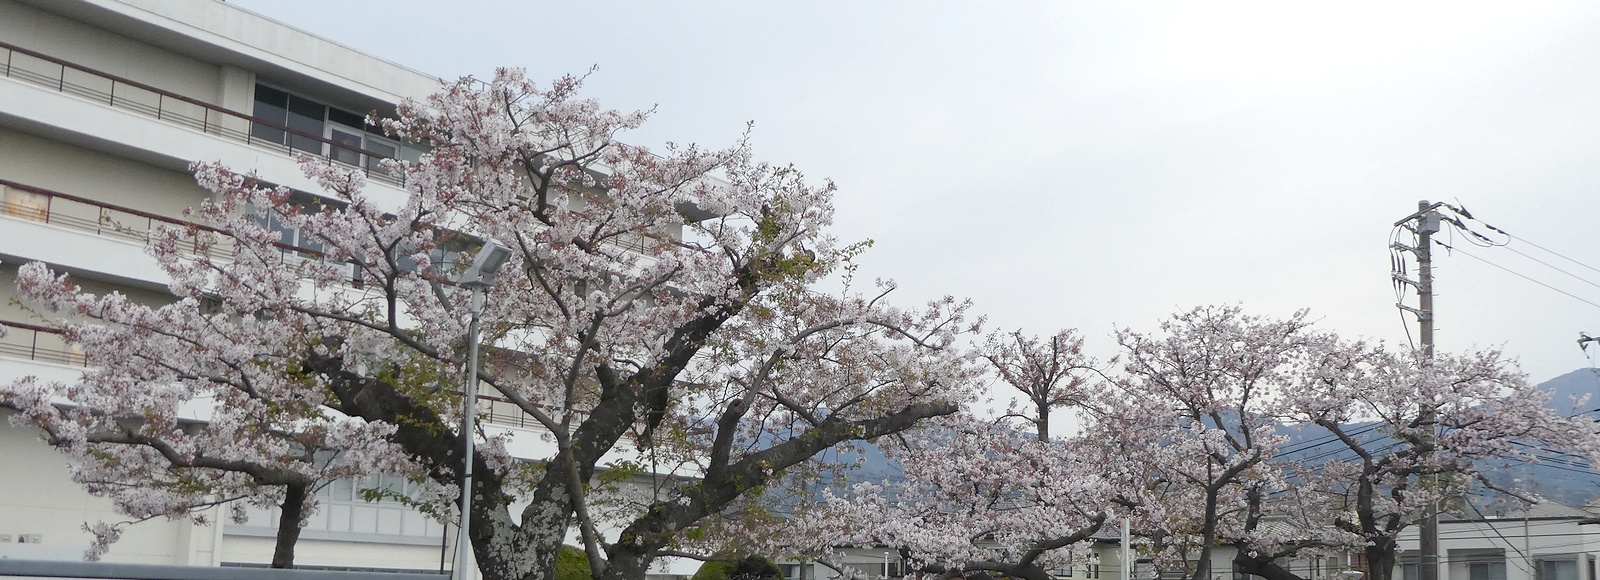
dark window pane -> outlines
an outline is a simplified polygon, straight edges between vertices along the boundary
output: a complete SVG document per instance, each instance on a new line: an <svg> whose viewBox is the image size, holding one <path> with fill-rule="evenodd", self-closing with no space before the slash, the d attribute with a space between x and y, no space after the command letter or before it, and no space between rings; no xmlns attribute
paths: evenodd
<svg viewBox="0 0 1600 580"><path fill-rule="evenodd" d="M269 211L269 228L273 231L279 233L279 242L286 245L295 246L297 230L284 224L279 217Z"/></svg>
<svg viewBox="0 0 1600 580"><path fill-rule="evenodd" d="M387 143L369 138L366 143L366 149L369 154L367 167L370 171L388 174L382 167L380 163L384 158L393 158L396 153L396 146Z"/></svg>
<svg viewBox="0 0 1600 580"><path fill-rule="evenodd" d="M290 129L312 136L320 138L324 134L326 107L318 103L290 95L288 106L287 124ZM296 149L319 154L323 152L322 142L318 139L310 138L295 134L290 134L290 145Z"/></svg>
<svg viewBox="0 0 1600 580"><path fill-rule="evenodd" d="M256 89L253 116L263 120L280 126L286 124L288 94L282 91L263 86L257 85ZM251 131L254 138L281 144L285 143L285 132L277 128L253 122Z"/></svg>
<svg viewBox="0 0 1600 580"><path fill-rule="evenodd" d="M401 146L400 159L410 162L419 162L421 157L426 150L423 146L415 144L406 144Z"/></svg>
<svg viewBox="0 0 1600 580"><path fill-rule="evenodd" d="M365 126L364 116L334 107L329 107L327 115L330 122L341 124L353 128L360 129Z"/></svg>
<svg viewBox="0 0 1600 580"><path fill-rule="evenodd" d="M361 157L362 139L361 135L335 128L330 130L332 142L345 147L331 146L330 157L337 161L359 166Z"/></svg>

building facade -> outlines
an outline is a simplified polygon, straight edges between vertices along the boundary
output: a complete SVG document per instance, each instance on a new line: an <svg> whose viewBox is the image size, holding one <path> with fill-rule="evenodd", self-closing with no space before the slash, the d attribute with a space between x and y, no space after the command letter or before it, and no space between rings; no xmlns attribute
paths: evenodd
<svg viewBox="0 0 1600 580"><path fill-rule="evenodd" d="M187 171L193 161L215 161L305 193L320 189L303 175L296 158L305 153L367 172L367 194L380 203L402 204L406 193L379 162L387 158L415 160L422 150L389 138L364 121L369 114L390 115L402 99L423 97L439 89L440 79L340 45L217 0L0 0L0 323L8 333L0 340L0 382L28 376L67 381L92 364L43 319L16 300L15 279L18 265L39 260L68 273L87 291L121 293L148 305L170 302L166 277L145 250L148 232L164 224L186 224L183 211L209 198ZM435 572L452 569L454 529L393 501L365 501L361 489L382 488L405 494L405 480L375 477L365 481L336 482L319 490L321 507L308 523L297 547L296 565L312 568ZM79 560L92 539L84 524L124 521L106 500L91 496L71 480L64 458L41 441L36 431L0 420L0 454L8 465L0 480L0 558ZM272 559L275 513L254 509L242 525L214 513L211 526L156 519L132 525L103 559L116 562L208 566L260 566ZM488 430L513 433L512 454L532 460L550 457L551 447L514 407L489 395L481 403ZM695 563L666 563L660 572L668 578L694 573ZM284 244L315 250L314 243L284 229Z"/></svg>

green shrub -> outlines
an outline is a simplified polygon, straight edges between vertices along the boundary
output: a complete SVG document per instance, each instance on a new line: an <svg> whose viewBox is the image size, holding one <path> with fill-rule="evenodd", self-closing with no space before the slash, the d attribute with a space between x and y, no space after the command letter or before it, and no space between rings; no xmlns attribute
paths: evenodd
<svg viewBox="0 0 1600 580"><path fill-rule="evenodd" d="M592 572L588 559L584 551L578 548L563 545L558 553L555 574L556 580L591 580Z"/></svg>
<svg viewBox="0 0 1600 580"><path fill-rule="evenodd" d="M784 580L781 570L769 559L758 556L749 556L738 561L729 574L730 580Z"/></svg>
<svg viewBox="0 0 1600 580"><path fill-rule="evenodd" d="M712 560L714 561L705 561L693 576L691 580L726 580L734 566L733 562Z"/></svg>
<svg viewBox="0 0 1600 580"><path fill-rule="evenodd" d="M770 560L760 556L748 556L736 561L708 561L704 563L691 579L693 580L783 580L782 571Z"/></svg>

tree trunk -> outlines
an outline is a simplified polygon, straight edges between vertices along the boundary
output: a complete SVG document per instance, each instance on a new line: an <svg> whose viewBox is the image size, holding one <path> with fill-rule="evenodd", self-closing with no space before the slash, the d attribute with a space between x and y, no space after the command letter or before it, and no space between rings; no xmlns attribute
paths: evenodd
<svg viewBox="0 0 1600 580"><path fill-rule="evenodd" d="M1198 559L1194 570L1191 576L1192 580L1211 580L1211 562L1213 545L1215 544L1219 517L1217 512L1218 508L1219 494L1217 490L1208 488L1206 492L1206 503Z"/></svg>
<svg viewBox="0 0 1600 580"><path fill-rule="evenodd" d="M1368 568L1368 573L1364 580L1390 580L1393 575L1393 571L1396 561L1396 553L1397 543L1390 536L1380 538L1372 538L1364 551Z"/></svg>
<svg viewBox="0 0 1600 580"><path fill-rule="evenodd" d="M279 520L274 551L270 567L275 568L294 568L295 546L301 532L304 513L308 496L309 486L301 483L285 485L285 498L280 505L281 513Z"/></svg>

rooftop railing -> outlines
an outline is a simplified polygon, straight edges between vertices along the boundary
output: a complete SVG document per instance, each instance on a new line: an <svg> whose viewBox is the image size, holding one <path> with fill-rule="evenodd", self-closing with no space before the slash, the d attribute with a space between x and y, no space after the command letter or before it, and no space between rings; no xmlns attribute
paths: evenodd
<svg viewBox="0 0 1600 580"><path fill-rule="evenodd" d="M382 169L380 161L394 157L291 128L286 125L222 107L0 41L0 75L107 105L227 139L292 155L309 153L361 169L371 179L400 186L402 177ZM252 127L263 127L294 136L295 147L254 135Z"/></svg>

